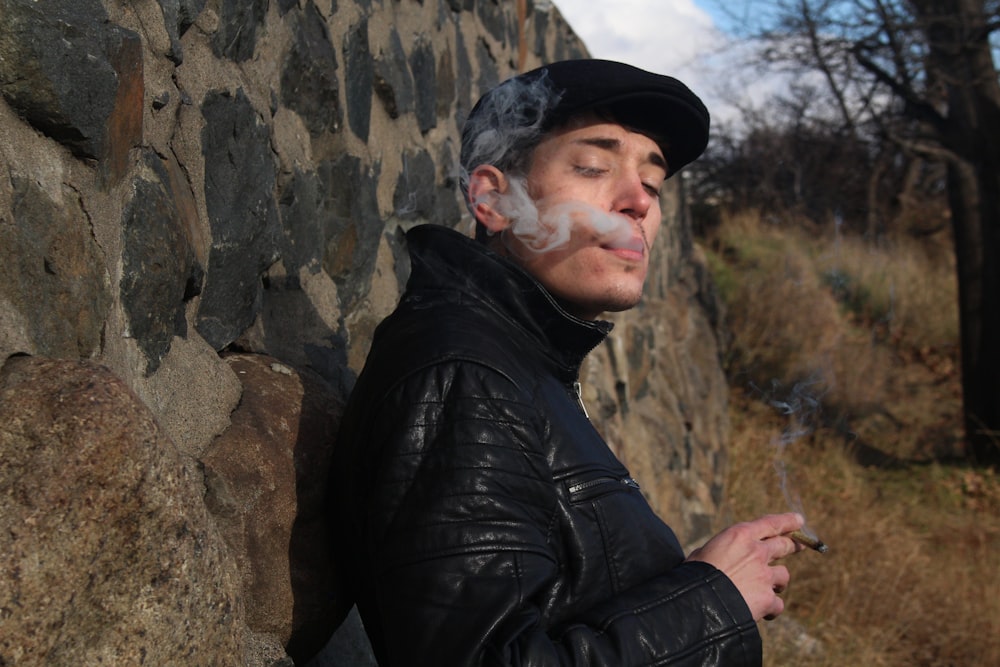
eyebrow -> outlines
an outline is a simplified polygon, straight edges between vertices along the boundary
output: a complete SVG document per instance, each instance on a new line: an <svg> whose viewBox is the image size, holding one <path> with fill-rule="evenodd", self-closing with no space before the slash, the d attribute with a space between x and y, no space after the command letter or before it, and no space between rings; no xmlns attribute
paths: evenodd
<svg viewBox="0 0 1000 667"><path fill-rule="evenodd" d="M607 137L584 137L575 140L575 143L596 147L605 150L616 152L621 149L622 143L619 139ZM651 151L647 157L647 161L655 166L662 168L666 173L668 170L666 160L659 153Z"/></svg>

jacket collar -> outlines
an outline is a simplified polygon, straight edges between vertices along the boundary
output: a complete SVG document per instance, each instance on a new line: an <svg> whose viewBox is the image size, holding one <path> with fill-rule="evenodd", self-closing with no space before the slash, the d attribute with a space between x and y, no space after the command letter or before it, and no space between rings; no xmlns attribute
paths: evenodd
<svg viewBox="0 0 1000 667"><path fill-rule="evenodd" d="M584 357L606 338L613 326L611 322L582 320L568 313L541 284L522 268L497 254L482 244L458 232L444 226L428 224L415 227L406 234L411 260L411 274L406 288L410 294L431 290L453 292L462 300L470 298L495 311L497 315L525 331L554 363L567 381L575 380Z"/></svg>

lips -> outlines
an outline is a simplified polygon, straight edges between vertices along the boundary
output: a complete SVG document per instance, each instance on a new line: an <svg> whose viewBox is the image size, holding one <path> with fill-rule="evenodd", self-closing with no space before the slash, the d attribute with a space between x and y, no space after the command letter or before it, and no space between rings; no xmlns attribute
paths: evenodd
<svg viewBox="0 0 1000 667"><path fill-rule="evenodd" d="M630 253L637 253L643 255L645 248L645 244L641 235L636 234L626 237L608 240L601 244L601 248L614 251L624 251Z"/></svg>

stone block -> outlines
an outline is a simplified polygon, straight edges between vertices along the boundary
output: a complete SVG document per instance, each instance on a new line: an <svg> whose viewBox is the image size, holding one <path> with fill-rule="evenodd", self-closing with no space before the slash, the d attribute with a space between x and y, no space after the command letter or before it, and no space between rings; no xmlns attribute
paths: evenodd
<svg viewBox="0 0 1000 667"><path fill-rule="evenodd" d="M241 89L234 95L224 92L211 93L203 103L202 110L206 122L202 134L202 146L205 162L205 197L212 237L212 243L203 291L196 321L197 330L215 349L220 350L235 339L252 324L260 307L261 275L278 257L278 240L280 232L275 196L276 160L270 146L269 131Z"/></svg>
<svg viewBox="0 0 1000 667"><path fill-rule="evenodd" d="M339 83L336 74L339 67L335 50L331 42L327 26L314 4L309 2L303 11L290 14L288 19L293 33L293 40L282 68L280 83L280 97L283 104L299 114L312 135L339 131L342 121Z"/></svg>
<svg viewBox="0 0 1000 667"><path fill-rule="evenodd" d="M353 25L347 34L344 49L346 76L346 87L348 123L354 135L363 143L368 143L371 120L371 109L375 78L374 66L369 43L368 22L366 18Z"/></svg>
<svg viewBox="0 0 1000 667"><path fill-rule="evenodd" d="M30 123L42 132L69 147L79 157L100 158L105 142L106 122L113 110L117 85L116 74L105 52L104 34L107 15L99 0L54 0L43 5L29 0L0 0L0 90L10 105Z"/></svg>
<svg viewBox="0 0 1000 667"><path fill-rule="evenodd" d="M395 119L413 110L414 102L414 82L407 60L405 51L397 31L391 31L390 36L390 43L388 52L383 52L375 59L374 68L374 84L376 92L390 118Z"/></svg>
<svg viewBox="0 0 1000 667"><path fill-rule="evenodd" d="M12 191L11 224L0 224L0 247L5 258L0 264L0 293L20 315L19 319L32 341L31 349L3 350L6 354L20 352L59 357L87 357L95 353L100 345L104 320L112 303L105 259L78 199L69 191L57 193L58 201L34 179L13 176L10 180Z"/></svg>
<svg viewBox="0 0 1000 667"><path fill-rule="evenodd" d="M246 61L252 57L256 47L259 31L263 25L268 6L268 0L222 0L219 4L218 27L212 39L212 48L216 56L238 62Z"/></svg>
<svg viewBox="0 0 1000 667"><path fill-rule="evenodd" d="M184 198L174 195L170 176L161 159L153 153L146 153L144 159L147 168L137 176L133 183L133 194L124 211L122 225L122 269L120 302L129 320L129 330L147 359L146 374L156 371L174 336L187 336L185 303L200 293L204 270L197 261L185 231L184 223L177 205Z"/></svg>

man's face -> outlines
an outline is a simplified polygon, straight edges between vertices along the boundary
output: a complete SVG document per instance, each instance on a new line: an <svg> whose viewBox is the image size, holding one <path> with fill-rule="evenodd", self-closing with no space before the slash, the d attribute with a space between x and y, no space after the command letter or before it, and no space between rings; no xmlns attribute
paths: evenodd
<svg viewBox="0 0 1000 667"><path fill-rule="evenodd" d="M659 192L666 177L666 163L659 147L652 139L591 115L586 115L548 134L534 150L527 176L528 193L535 203L543 226L553 223L570 224L568 242L555 249L542 252L533 251L514 234L505 234L505 246L510 255L561 301L569 312L584 319L593 319L608 311L620 311L633 307L640 299L648 268L649 252L661 222Z"/></svg>

